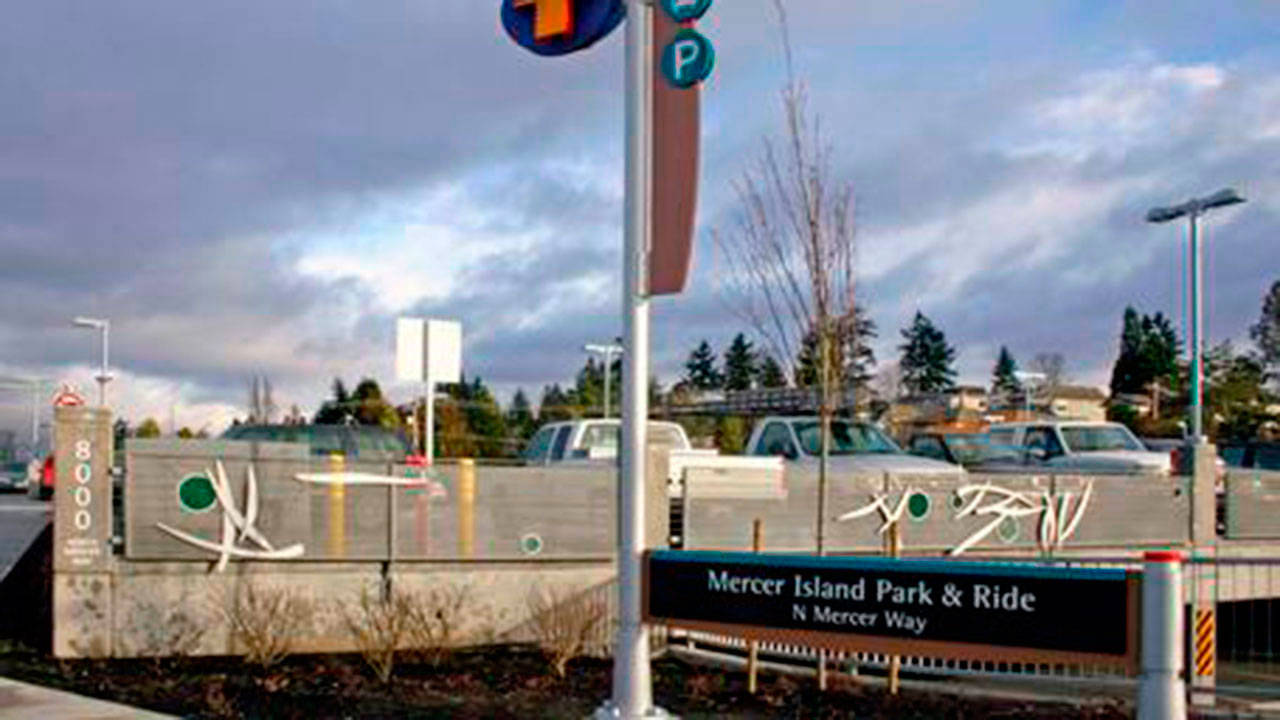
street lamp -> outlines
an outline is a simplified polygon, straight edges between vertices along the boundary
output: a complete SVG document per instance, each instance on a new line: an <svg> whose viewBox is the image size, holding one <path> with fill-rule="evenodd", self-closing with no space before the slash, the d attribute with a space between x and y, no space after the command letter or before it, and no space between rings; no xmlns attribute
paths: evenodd
<svg viewBox="0 0 1280 720"><path fill-rule="evenodd" d="M100 330L102 354L100 374L94 378L99 383L99 405L105 407L107 403L106 398L106 385L112 378L109 372L109 320L85 317L75 317L72 326Z"/></svg>
<svg viewBox="0 0 1280 720"><path fill-rule="evenodd" d="M1189 220L1191 293L1192 301L1191 334L1192 356L1191 383L1191 402L1192 442L1199 444L1203 442L1202 409L1203 360L1202 355L1202 286L1201 251L1198 225L1200 216L1211 209L1242 203L1246 201L1233 189L1228 188L1203 198L1195 198L1176 206L1152 208L1146 215L1147 222L1162 223L1185 217Z"/></svg>
<svg viewBox="0 0 1280 720"><path fill-rule="evenodd" d="M1022 387L1024 398L1024 405L1027 418L1030 419L1031 413L1031 383L1044 383L1047 379L1046 373L1025 371L1015 371L1014 376Z"/></svg>
<svg viewBox="0 0 1280 720"><path fill-rule="evenodd" d="M583 348L585 352L601 354L604 356L604 394L603 417L608 418L610 414L610 388L613 356L623 354L623 346L616 344L586 344Z"/></svg>

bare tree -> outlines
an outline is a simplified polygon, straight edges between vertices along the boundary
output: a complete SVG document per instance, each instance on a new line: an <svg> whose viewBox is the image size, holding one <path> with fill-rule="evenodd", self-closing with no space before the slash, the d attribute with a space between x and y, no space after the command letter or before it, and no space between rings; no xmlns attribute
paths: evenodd
<svg viewBox="0 0 1280 720"><path fill-rule="evenodd" d="M1065 371L1065 358L1061 353L1053 352L1042 352L1036 354L1030 364L1030 370L1044 375L1044 380L1038 389L1045 398L1050 399L1055 397L1059 388L1067 382Z"/></svg>
<svg viewBox="0 0 1280 720"><path fill-rule="evenodd" d="M840 329L856 326L854 201L851 184L836 178L832 168L833 152L822 131L820 120L809 112L806 87L795 76L786 11L782 0L775 0L788 80L781 93L785 136L780 144L766 138L761 154L732 185L741 207L732 226L713 235L728 267L722 278L729 306L751 324L767 344L770 355L790 364L794 382L799 352L806 337L816 338L822 428L816 544L819 555L825 551L826 470L831 418L843 390L847 365L841 358L846 339Z"/></svg>

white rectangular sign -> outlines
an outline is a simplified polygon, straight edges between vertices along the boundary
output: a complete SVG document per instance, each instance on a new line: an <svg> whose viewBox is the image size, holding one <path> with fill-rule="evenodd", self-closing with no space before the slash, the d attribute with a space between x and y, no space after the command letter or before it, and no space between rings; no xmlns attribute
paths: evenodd
<svg viewBox="0 0 1280 720"><path fill-rule="evenodd" d="M461 380L461 324L455 321L429 320L418 318L399 318L397 322L396 343L396 375L398 380L408 382L455 383Z"/></svg>

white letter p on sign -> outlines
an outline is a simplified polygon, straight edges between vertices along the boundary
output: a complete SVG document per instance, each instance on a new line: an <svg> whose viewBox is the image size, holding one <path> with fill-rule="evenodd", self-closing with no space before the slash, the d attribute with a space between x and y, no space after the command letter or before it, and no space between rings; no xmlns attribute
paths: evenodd
<svg viewBox="0 0 1280 720"><path fill-rule="evenodd" d="M689 65L697 60L701 52L701 49L696 41L689 39L680 40L675 43L675 54L674 73L676 82L682 82L685 77L685 68Z"/></svg>

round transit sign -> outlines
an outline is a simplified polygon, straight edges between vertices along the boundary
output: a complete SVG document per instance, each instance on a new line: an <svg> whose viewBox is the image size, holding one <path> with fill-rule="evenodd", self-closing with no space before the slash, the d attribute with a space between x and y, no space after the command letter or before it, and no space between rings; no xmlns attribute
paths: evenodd
<svg viewBox="0 0 1280 720"><path fill-rule="evenodd" d="M710 41L696 30L686 28L679 31L663 53L662 60L662 70L670 83L679 88L688 88L704 81L710 76L715 64L715 51Z"/></svg>
<svg viewBox="0 0 1280 720"><path fill-rule="evenodd" d="M710 8L713 0L661 0L661 5L671 18L678 22L687 22L700 19Z"/></svg>
<svg viewBox="0 0 1280 720"><path fill-rule="evenodd" d="M500 13L502 24L508 34L517 44L539 55L548 56L566 55L589 47L610 34L624 19L626 11L624 0L503 0Z"/></svg>

